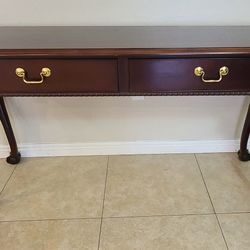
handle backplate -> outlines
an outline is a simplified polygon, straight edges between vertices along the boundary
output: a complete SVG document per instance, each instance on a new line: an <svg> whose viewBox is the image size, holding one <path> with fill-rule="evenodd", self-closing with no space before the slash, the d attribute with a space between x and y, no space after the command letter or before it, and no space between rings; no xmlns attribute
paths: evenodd
<svg viewBox="0 0 250 250"><path fill-rule="evenodd" d="M226 76L229 72L229 71L228 67L224 66L219 69L219 79L211 79L213 80L206 79L204 78L205 74L205 72L202 67L199 66L194 69L194 74L199 77L201 77L202 81L206 83L218 83L222 81L223 76Z"/></svg>
<svg viewBox="0 0 250 250"><path fill-rule="evenodd" d="M40 75L41 79L39 80L27 80L26 77L26 71L22 68L16 68L15 72L18 77L22 78L24 83L29 84L42 84L44 81L44 77L50 77L51 75L51 71L50 69L45 67L44 69L43 67L40 73Z"/></svg>

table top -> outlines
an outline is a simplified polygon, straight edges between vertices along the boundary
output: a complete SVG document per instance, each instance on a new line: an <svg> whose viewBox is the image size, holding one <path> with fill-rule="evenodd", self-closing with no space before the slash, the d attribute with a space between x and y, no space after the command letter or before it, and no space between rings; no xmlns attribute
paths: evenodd
<svg viewBox="0 0 250 250"><path fill-rule="evenodd" d="M112 49L151 48L151 49L158 48L221 48L250 48L250 26L128 26L130 27L122 26L64 26L54 26L40 27L0 27L0 50L11 49L107 49L114 48Z"/></svg>

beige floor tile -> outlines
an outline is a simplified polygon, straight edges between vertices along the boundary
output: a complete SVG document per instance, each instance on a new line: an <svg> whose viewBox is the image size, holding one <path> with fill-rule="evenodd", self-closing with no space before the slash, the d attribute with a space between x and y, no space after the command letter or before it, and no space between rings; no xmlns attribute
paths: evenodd
<svg viewBox="0 0 250 250"><path fill-rule="evenodd" d="M216 219L214 215L198 216L187 216L154 217L128 218L119 218L103 219L101 238L100 250L160 250L227 250Z"/></svg>
<svg viewBox="0 0 250 250"><path fill-rule="evenodd" d="M126 156L116 156L110 157L104 211L104 217L156 215L202 213L208 213L212 212L210 201L200 174L198 166L193 155L148 155Z"/></svg>
<svg viewBox="0 0 250 250"><path fill-rule="evenodd" d="M23 159L22 163L17 167L11 179L0 197L0 219L3 221L25 219L66 218L86 218L101 217L106 172L107 156L101 156L99 157L65 157L35 158Z"/></svg>
<svg viewBox="0 0 250 250"><path fill-rule="evenodd" d="M6 183L8 179L12 173L15 167L14 165L11 165L7 163L5 159L0 159L0 193Z"/></svg>
<svg viewBox="0 0 250 250"><path fill-rule="evenodd" d="M250 214L224 214L222 215L218 215L219 220L229 248L229 250L249 250L250 248Z"/></svg>
<svg viewBox="0 0 250 250"><path fill-rule="evenodd" d="M0 223L0 245L2 250L72 250L97 250L99 234L100 222L99 220L72 220L68 221L40 221L18 222L4 222Z"/></svg>
<svg viewBox="0 0 250 250"><path fill-rule="evenodd" d="M250 211L250 162L242 162L238 160L236 154L232 153L226 153L224 154L198 154L197 157L198 161L203 173L204 177L206 183L213 203L215 208L216 212L239 212Z"/></svg>

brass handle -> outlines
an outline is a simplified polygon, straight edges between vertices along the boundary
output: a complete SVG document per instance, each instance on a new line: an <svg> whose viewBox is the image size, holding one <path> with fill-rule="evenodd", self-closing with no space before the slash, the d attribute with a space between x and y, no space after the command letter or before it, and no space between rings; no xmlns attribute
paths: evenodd
<svg viewBox="0 0 250 250"><path fill-rule="evenodd" d="M206 83L218 83L222 81L223 76L226 76L229 72L229 71L228 67L224 66L219 69L219 77L220 75L219 79L214 80L210 80L204 79L205 73L202 67L196 67L194 70L194 74L199 77L201 76L202 81Z"/></svg>
<svg viewBox="0 0 250 250"><path fill-rule="evenodd" d="M42 68L41 73L40 71L41 80L33 81L35 80L31 81L33 80L27 80L25 75L26 73L24 69L22 68L16 68L16 72L15 70L17 76L23 79L23 82L27 84L42 84L44 80L44 77L48 77L51 76L51 70L48 68Z"/></svg>

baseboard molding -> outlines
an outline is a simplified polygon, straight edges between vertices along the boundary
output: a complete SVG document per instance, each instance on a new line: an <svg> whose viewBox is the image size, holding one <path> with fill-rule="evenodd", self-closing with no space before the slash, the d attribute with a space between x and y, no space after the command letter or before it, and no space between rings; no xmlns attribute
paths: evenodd
<svg viewBox="0 0 250 250"><path fill-rule="evenodd" d="M176 153L200 153L223 152L236 152L239 148L239 140L208 140L206 141L146 141L124 142L107 142L85 143L57 144L22 144L18 145L22 156L25 157L33 157L56 156L66 156L89 155L108 155L131 154L153 154ZM0 145L0 157L3 158L8 156L9 151L9 147L6 145Z"/></svg>

